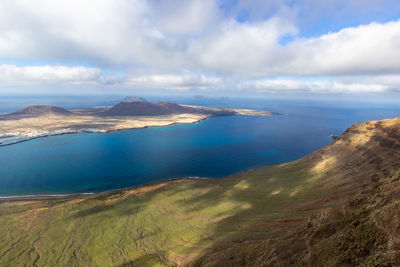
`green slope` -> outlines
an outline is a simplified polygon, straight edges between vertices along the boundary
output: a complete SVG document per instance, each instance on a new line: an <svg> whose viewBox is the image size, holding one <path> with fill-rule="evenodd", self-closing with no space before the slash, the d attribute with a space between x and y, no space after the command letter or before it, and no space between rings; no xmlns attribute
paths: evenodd
<svg viewBox="0 0 400 267"><path fill-rule="evenodd" d="M318 231L320 225L312 218L320 216L333 208L344 207L349 200L359 193L364 199L376 189L377 182L387 179L388 175L400 168L399 151L400 119L358 124L349 129L343 136L327 147L295 162L248 171L226 179L208 180L183 180L84 198L45 201L5 202L0 204L0 266L157 266L194 265L261 265L310 264L325 256L323 249L306 242L311 239L309 231ZM330 222L338 219L331 217Z"/></svg>

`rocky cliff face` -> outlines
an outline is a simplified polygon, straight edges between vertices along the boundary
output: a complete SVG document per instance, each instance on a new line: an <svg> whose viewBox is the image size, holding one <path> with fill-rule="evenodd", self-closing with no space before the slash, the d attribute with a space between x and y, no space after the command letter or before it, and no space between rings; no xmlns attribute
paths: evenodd
<svg viewBox="0 0 400 267"><path fill-rule="evenodd" d="M319 185L314 187L323 194L291 208L299 210L313 211L299 223L274 238L254 240L246 240L239 245L234 245L228 249L210 251L195 261L194 265L213 266L244 266L287 266L291 265L300 266L397 266L400 261L400 118L379 121L370 121L353 125L331 144L297 161L289 163L284 167L290 168L296 165L307 166L307 172L314 175L312 179L320 179Z"/></svg>
<svg viewBox="0 0 400 267"><path fill-rule="evenodd" d="M379 121L373 121L358 123L348 129L337 139L329 145L297 161L314 165L310 171L324 175L325 187L351 193L372 187L381 179L387 176L387 174L400 169L400 118Z"/></svg>

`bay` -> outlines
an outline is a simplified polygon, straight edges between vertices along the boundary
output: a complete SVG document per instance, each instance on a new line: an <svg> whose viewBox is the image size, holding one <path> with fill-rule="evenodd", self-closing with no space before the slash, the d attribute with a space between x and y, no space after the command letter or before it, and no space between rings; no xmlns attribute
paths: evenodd
<svg viewBox="0 0 400 267"><path fill-rule="evenodd" d="M400 110L397 105L385 103L377 104L350 102L343 103L300 100L293 101L274 99L275 100L220 101L180 100L180 103L249 108L279 112L284 115L267 117L239 116L213 117L194 124L181 124L164 127L154 127L119 131L103 134L96 133L63 135L40 138L8 146L0 147L0 196L97 192L151 183L180 177L198 177L211 178L228 176L244 170L267 165L277 164L297 159L322 147L333 141L330 137L331 133L339 134L356 122L381 119L399 116Z"/></svg>

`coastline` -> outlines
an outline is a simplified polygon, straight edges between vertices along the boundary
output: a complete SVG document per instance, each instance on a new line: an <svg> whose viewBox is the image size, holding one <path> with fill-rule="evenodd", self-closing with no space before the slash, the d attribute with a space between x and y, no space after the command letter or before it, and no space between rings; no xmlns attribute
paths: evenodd
<svg viewBox="0 0 400 267"><path fill-rule="evenodd" d="M155 186L167 183L185 182L194 181L209 181L225 179L229 179L238 175L243 174L250 171L275 165L265 165L267 166L262 166L245 169L231 174L226 176L214 177L207 177L191 176L172 178L145 183L138 185L129 186L120 188L107 190L103 191L93 192L68 193L52 194L32 194L26 195L0 196L0 204L5 202L28 201L39 201L56 200L73 199L85 197L89 197L109 194L116 193L138 189ZM289 162L285 162L281 164L286 164Z"/></svg>
<svg viewBox="0 0 400 267"><path fill-rule="evenodd" d="M32 140L39 138L54 136L58 136L72 134L79 134L90 133L105 134L109 133L123 130L144 129L152 127L166 127L178 124L194 124L205 120L211 117L216 117L211 115L207 115L203 117L190 122L174 121L167 124L161 125L153 125L149 124L149 125L138 126L127 128L123 128L123 127L115 129L103 129L101 130L97 129L92 131L87 129L81 130L75 130L67 132L63 132L30 137L26 136L17 136L19 137L25 137L25 139L19 140L12 142L4 144L0 142L0 147L8 146ZM272 113L268 116L280 116L285 114L276 113ZM236 115L225 115L228 116L250 116L247 114L238 114ZM249 115L252 116L266 116L264 115Z"/></svg>
<svg viewBox="0 0 400 267"><path fill-rule="evenodd" d="M137 108L134 102L123 108L118 114L111 115L99 116L100 112L104 112L104 108L97 108L66 110L62 108L54 106L29 106L17 112L0 115L0 147L19 143L37 138L67 134L88 133L107 133L122 130L138 129L156 126L169 126L178 123L195 123L213 116L269 116L280 115L280 113L256 110L232 108L224 109L172 104L182 108L186 108L185 113L181 110L161 115L124 115L124 111L128 111L132 108ZM114 107L108 107L105 111L117 108L123 104L126 106L126 102L122 102ZM199 110L203 112L193 112L193 110ZM148 103L151 107L155 104Z"/></svg>
<svg viewBox="0 0 400 267"><path fill-rule="evenodd" d="M251 168L249 169L245 169L236 173L231 174L227 176L215 177L210 178L206 177L182 177L172 178L131 186L103 191L93 192L69 193L51 194L53 193L45 194L30 194L24 195L2 196L0 194L0 203L6 202L23 201L40 201L53 200L72 199L84 197L114 193L157 185L164 183L181 182L197 180L210 180L223 179L231 177L235 175L249 171L255 168ZM162 127L171 126L177 124L181 124L198 123L211 117L213 117L212 115L208 115L191 122L185 122L175 121L168 124L162 125L147 125L139 127L115 129L109 130L102 132L79 131L75 131L52 134L45 135L41 136L37 136L28 138L11 143L7 144L0 144L0 148L3 146L7 146L32 140L38 138L53 136L72 134L92 133L96 133L101 134L124 130L143 129L151 127ZM232 116L249 116L247 115L229 115ZM265 166L260 166L256 168L264 167Z"/></svg>
<svg viewBox="0 0 400 267"><path fill-rule="evenodd" d="M0 203L6 202L25 201L35 201L44 200L69 199L88 196L92 196L98 194L96 193L73 193L69 194L51 194L45 195L47 194L30 195L26 195L6 196L0 196Z"/></svg>
<svg viewBox="0 0 400 267"><path fill-rule="evenodd" d="M236 174L224 177L211 178L203 177L190 177L172 178L165 180L156 181L134 186L131 186L103 191L95 192L69 193L61 194L36 194L22 195L4 196L0 196L0 204L5 202L28 201L40 201L55 200L74 199L84 197L88 197L95 196L104 195L126 191L155 186L166 183L182 182L189 181L213 180L222 179L226 179ZM252 169L248 169L238 173L246 172Z"/></svg>
<svg viewBox="0 0 400 267"><path fill-rule="evenodd" d="M0 147L8 146L13 145L24 142L40 138L43 138L53 136L57 136L73 134L79 134L92 133L103 134L124 130L144 129L152 127L165 127L174 125L179 124L194 124L212 117L213 116L209 115L207 116L191 122L182 122L178 121L172 122L168 124L162 125L148 125L140 126L129 128L123 128L115 129L100 131L77 130L75 131L65 132L50 134L43 135L31 137L23 136L18 136L21 137L25 137L25 139L14 141L16 142L5 143L7 144L0 143Z"/></svg>

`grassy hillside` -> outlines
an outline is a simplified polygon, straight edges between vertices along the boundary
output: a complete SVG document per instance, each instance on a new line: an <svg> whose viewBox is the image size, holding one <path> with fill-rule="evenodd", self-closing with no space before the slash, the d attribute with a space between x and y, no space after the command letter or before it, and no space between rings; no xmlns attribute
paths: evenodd
<svg viewBox="0 0 400 267"><path fill-rule="evenodd" d="M0 266L150 266L203 265L213 266L230 265L283 265L294 264L307 266L373 263L389 264L397 261L396 249L400 248L398 207L400 191L398 171L400 166L400 118L378 122L361 123L354 126L332 144L297 161L275 166L248 171L226 179L208 180L183 180L84 198L64 200L17 202L0 203Z"/></svg>

